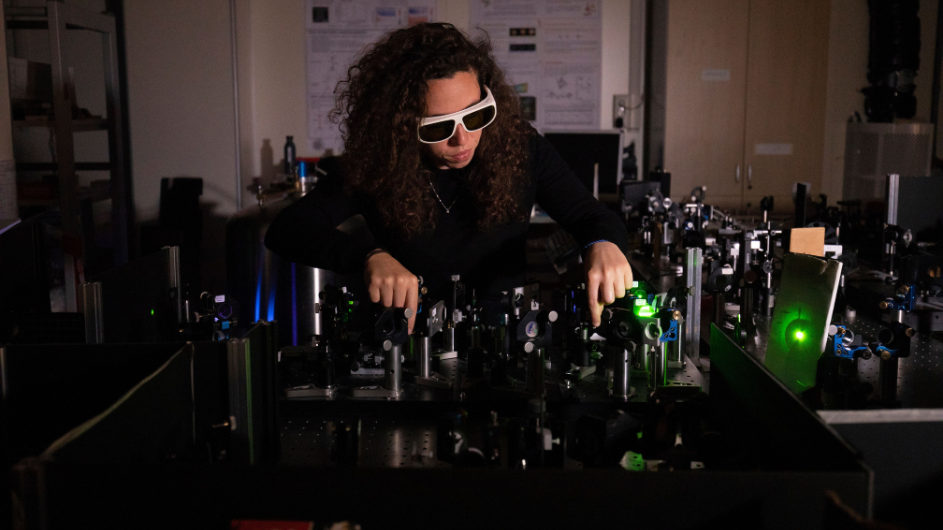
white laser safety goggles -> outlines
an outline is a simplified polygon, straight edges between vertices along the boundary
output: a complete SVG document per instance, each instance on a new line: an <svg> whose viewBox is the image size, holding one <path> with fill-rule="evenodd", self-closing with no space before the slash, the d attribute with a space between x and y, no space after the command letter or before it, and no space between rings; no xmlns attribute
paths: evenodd
<svg viewBox="0 0 943 530"><path fill-rule="evenodd" d="M488 87L484 87L486 96L482 101L468 108L458 112L441 116L429 117L420 119L418 127L418 138L422 143L431 144L442 142L453 136L460 122L467 132L473 132L483 129L492 123L496 116L496 103Z"/></svg>

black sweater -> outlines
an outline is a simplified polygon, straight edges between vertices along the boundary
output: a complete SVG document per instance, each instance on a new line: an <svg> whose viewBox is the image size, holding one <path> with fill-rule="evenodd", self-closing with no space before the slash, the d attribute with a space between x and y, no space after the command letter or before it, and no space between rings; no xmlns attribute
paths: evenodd
<svg viewBox="0 0 943 530"><path fill-rule="evenodd" d="M440 208L437 225L433 231L405 240L385 223L368 196L349 196L343 192L342 180L337 174L321 179L315 189L281 212L274 220L265 236L265 244L270 250L291 261L344 274L362 272L366 253L378 247L384 248L406 268L423 279L433 297L445 298L445 285L455 273L482 299L496 299L500 293L522 285L526 266L525 242L529 222L518 222L501 225L486 233L477 227L477 209L464 190L464 170L449 169L436 172L435 188L450 212ZM530 181L521 199L522 212L530 212L535 202L575 238L581 247L599 240L614 242L626 254L628 247L628 234L620 218L595 199L569 168L546 139L536 133L530 141L529 152ZM363 215L373 238L355 238L335 228L357 213Z"/></svg>

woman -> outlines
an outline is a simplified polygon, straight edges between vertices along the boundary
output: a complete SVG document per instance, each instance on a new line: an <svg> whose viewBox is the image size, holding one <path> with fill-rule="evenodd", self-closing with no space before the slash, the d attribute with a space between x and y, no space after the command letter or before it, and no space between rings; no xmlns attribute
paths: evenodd
<svg viewBox="0 0 943 530"><path fill-rule="evenodd" d="M530 211L535 201L584 247L584 261L593 325L599 325L603 303L611 303L631 286L632 274L625 256L629 238L621 220L592 197L544 138L521 117L518 97L496 65L487 40L473 42L450 24L423 24L392 32L368 49L349 70L332 117L340 122L346 148L341 158L343 186L322 185L280 214L271 225L264 242L273 251L293 261L345 273L362 272L371 299L388 307L418 307L418 274L434 298L445 299L447 282L456 274L485 302L499 299L501 293L523 284L526 263L525 242ZM356 239L334 228L355 214L363 215L374 239Z"/></svg>

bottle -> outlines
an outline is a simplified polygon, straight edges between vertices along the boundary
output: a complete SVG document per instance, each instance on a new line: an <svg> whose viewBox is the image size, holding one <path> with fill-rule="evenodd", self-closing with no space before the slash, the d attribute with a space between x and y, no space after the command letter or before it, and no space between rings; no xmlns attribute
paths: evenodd
<svg viewBox="0 0 943 530"><path fill-rule="evenodd" d="M292 136L287 136L286 142L284 148L284 173L287 175L292 175L294 169L296 158L296 150Z"/></svg>

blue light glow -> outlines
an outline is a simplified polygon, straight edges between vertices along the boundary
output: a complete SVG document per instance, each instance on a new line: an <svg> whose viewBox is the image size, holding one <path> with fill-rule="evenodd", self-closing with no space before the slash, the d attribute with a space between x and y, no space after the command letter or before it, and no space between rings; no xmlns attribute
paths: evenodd
<svg viewBox="0 0 943 530"><path fill-rule="evenodd" d="M254 318L253 322L258 322L260 319L261 299L262 295L262 270L260 265L259 275L258 275L256 295L255 306Z"/></svg>
<svg viewBox="0 0 943 530"><path fill-rule="evenodd" d="M267 320L272 323L275 319L275 305L276 285L276 281L277 277L273 277L272 280L268 295L268 303Z"/></svg>

